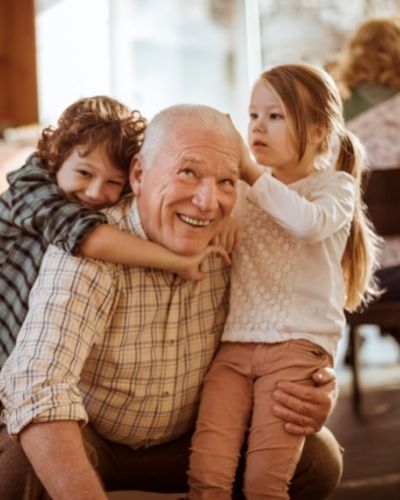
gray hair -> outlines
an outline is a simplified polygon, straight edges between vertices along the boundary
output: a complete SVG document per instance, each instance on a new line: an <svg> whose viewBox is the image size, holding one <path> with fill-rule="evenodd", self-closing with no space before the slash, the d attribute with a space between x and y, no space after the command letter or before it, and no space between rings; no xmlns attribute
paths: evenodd
<svg viewBox="0 0 400 500"><path fill-rule="evenodd" d="M195 104L179 104L166 108L154 116L148 125L145 131L144 140L140 152L145 168L150 167L152 163L158 155L163 153L163 145L168 141L174 141L176 138L175 132L177 127L188 125L195 130L208 130L216 132L224 136L234 139L235 135L235 130L229 117L216 109L208 106Z"/></svg>

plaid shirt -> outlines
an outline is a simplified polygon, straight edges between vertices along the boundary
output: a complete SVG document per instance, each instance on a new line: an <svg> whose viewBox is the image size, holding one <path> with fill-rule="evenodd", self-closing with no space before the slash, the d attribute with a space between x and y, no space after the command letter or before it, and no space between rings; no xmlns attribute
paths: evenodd
<svg viewBox="0 0 400 500"><path fill-rule="evenodd" d="M17 346L3 368L0 378L0 395L5 408L4 419L11 434L15 434L31 422L44 422L60 420L73 420L90 423L104 438L136 447L147 446L169 441L188 431L194 423L202 380L218 345L227 311L229 272L218 256L211 256L203 266L208 276L201 282L185 281L168 272L113 264L72 256L51 245L46 253L40 273L31 295L29 313L18 337ZM110 220L119 227L145 238L135 203L128 198L109 210Z"/></svg>
<svg viewBox="0 0 400 500"><path fill-rule="evenodd" d="M43 256L49 244L54 244L74 254L87 233L100 223L107 222L103 214L91 212L75 203L66 201L59 190L54 178L47 170L42 167L37 155L31 155L23 167L11 173L7 177L10 187L0 198L0 368L14 347L16 338L27 312L29 294L38 274Z"/></svg>

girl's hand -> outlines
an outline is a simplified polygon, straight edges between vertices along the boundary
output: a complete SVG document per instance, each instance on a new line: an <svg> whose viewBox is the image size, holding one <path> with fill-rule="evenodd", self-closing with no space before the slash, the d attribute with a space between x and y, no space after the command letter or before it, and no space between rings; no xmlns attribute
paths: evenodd
<svg viewBox="0 0 400 500"><path fill-rule="evenodd" d="M230 216L225 223L223 227L219 233L214 237L211 243L214 245L218 245L224 248L229 255L236 247L239 243L240 239L239 234L239 225L237 221L234 217Z"/></svg>
<svg viewBox="0 0 400 500"><path fill-rule="evenodd" d="M202 271L201 267L204 261L213 253L219 255L224 261L226 265L231 265L231 260L226 250L221 245L212 244L200 253L192 256L177 256L176 266L171 270L183 278L189 280L198 281L204 279L207 275Z"/></svg>
<svg viewBox="0 0 400 500"><path fill-rule="evenodd" d="M257 164L251 157L249 149L246 145L244 141L240 135L240 156L241 154L240 163L240 167L241 177L248 185L253 185L256 181L264 172L263 167Z"/></svg>

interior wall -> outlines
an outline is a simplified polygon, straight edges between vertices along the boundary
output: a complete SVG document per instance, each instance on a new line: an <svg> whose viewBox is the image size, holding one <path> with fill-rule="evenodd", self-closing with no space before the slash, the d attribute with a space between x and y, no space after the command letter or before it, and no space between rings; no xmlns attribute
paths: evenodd
<svg viewBox="0 0 400 500"><path fill-rule="evenodd" d="M14 126L30 124L38 121L38 110L35 37L35 0L0 0L0 132L7 126Z"/></svg>

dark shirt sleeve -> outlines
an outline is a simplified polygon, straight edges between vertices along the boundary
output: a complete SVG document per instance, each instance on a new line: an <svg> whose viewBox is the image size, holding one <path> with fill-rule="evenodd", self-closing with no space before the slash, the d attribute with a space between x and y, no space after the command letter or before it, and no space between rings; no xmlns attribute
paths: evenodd
<svg viewBox="0 0 400 500"><path fill-rule="evenodd" d="M10 220L24 231L33 235L41 235L47 243L55 245L72 254L77 254L80 244L90 231L100 224L108 222L105 215L98 212L94 212L82 207L77 203L71 202L66 199L58 187L55 177L46 169L42 165L37 155L34 154L28 158L26 164L19 169L8 174L7 178L9 185L8 195L10 212Z"/></svg>

